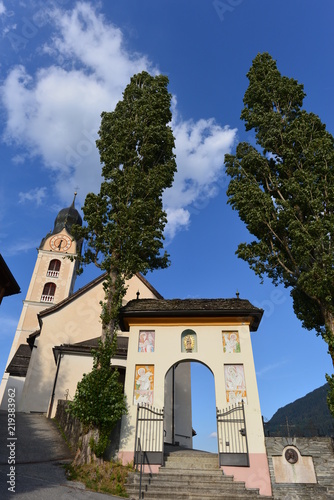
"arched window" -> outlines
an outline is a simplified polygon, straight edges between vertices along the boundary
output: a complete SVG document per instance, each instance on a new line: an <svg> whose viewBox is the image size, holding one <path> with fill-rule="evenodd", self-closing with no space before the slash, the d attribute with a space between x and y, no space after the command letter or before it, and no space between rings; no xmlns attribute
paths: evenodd
<svg viewBox="0 0 334 500"><path fill-rule="evenodd" d="M41 302L53 302L54 300L55 293L56 289L56 285L53 283L49 282L44 285L43 292L41 298Z"/></svg>
<svg viewBox="0 0 334 500"><path fill-rule="evenodd" d="M47 272L47 276L49 277L58 278L60 269L61 263L58 259L54 259L50 261L49 267Z"/></svg>

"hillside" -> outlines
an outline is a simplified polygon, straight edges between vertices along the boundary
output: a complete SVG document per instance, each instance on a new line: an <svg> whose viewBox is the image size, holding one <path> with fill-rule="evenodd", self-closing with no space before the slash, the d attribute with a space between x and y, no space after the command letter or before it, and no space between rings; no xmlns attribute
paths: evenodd
<svg viewBox="0 0 334 500"><path fill-rule="evenodd" d="M326 400L328 389L328 384L325 385L309 393L305 396L279 409L265 425L265 432L266 436L291 436L302 437L325 436L334 436L334 420L329 411Z"/></svg>

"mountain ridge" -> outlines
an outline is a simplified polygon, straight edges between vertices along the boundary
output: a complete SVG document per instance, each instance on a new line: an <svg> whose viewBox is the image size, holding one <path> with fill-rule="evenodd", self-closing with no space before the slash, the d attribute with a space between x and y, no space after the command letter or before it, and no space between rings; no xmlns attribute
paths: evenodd
<svg viewBox="0 0 334 500"><path fill-rule="evenodd" d="M328 383L318 388L277 410L276 412L268 422L264 423L265 432L265 436L309 437L320 436L334 436L334 420L328 408L326 399L329 387Z"/></svg>

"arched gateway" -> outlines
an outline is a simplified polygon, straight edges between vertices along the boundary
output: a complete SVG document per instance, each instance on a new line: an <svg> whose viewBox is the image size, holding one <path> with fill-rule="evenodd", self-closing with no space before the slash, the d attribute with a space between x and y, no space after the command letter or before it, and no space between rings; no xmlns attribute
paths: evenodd
<svg viewBox="0 0 334 500"><path fill-rule="evenodd" d="M139 437L143 448L149 458L151 470L158 470L163 454L163 443L179 444L187 448L192 448L191 390L190 364L184 361L197 361L207 366L214 375L217 416L217 431L219 464L226 474L233 474L236 479L245 481L247 486L260 488L264 495L270 493L270 482L259 399L251 343L250 332L257 330L264 311L255 307L247 300L236 299L189 299L183 300L145 299L131 300L122 310L122 329L129 331L129 338L125 387L130 412L122 420L119 457L126 463L133 460ZM176 369L178 374L176 383Z"/></svg>

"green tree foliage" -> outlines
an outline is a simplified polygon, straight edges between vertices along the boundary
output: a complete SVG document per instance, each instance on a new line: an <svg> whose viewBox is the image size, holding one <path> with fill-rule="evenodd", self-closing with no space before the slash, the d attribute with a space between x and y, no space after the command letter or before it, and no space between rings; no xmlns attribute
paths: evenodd
<svg viewBox="0 0 334 500"><path fill-rule="evenodd" d="M334 218L334 140L319 117L302 109L305 94L302 85L295 80L281 75L274 60L268 53L257 54L247 75L249 82L244 98L244 108L241 115L248 131L255 131L257 146L242 142L237 147L235 155L226 155L225 160L227 173L231 178L227 191L228 201L255 238L251 243L243 243L238 246L237 255L249 263L250 267L262 278L265 274L276 284L282 283L291 289L295 313L306 329L315 329L326 341L334 365L334 256L333 252Z"/></svg>
<svg viewBox="0 0 334 500"><path fill-rule="evenodd" d="M326 375L326 378L329 385L329 389L327 397L327 403L330 411L334 418L334 375L328 376L330 375Z"/></svg>
<svg viewBox="0 0 334 500"><path fill-rule="evenodd" d="M169 125L172 117L170 109L171 97L167 90L168 80L166 76L160 75L153 77L144 71L132 77L123 94L123 98L116 106L114 112L103 112L97 145L100 155L103 179L99 195L91 193L87 195L83 209L86 225L79 232L79 236L85 238L87 245L83 259L84 263L95 262L99 267L107 272L107 278L105 283L106 301L102 318L105 331L113 337L113 325L111 319L116 318L125 290L125 280L131 278L135 273L167 267L169 263L167 252L162 253L164 237L163 233L167 218L162 203L162 195L164 190L172 185L176 168L173 133ZM116 297L111 301L111 294Z"/></svg>
<svg viewBox="0 0 334 500"><path fill-rule="evenodd" d="M75 237L86 239L85 251L79 258L82 264L94 262L102 270L107 271L104 283L105 299L102 304L102 341L92 374L87 375L79 386L75 399L78 406L77 414L86 423L96 424L95 411L106 416L116 402L105 396L105 391L93 397L91 406L87 404L88 399L103 382L114 384L113 374L105 379L116 344L115 338L119 322L119 313L126 290L126 281L138 272L145 273L150 270L164 268L169 265L169 256L163 249L163 233L167 220L162 201L163 191L172 185L176 168L173 133L169 125L172 117L170 109L171 97L167 90L168 78L162 75L154 77L145 72L132 76L130 82L113 112L103 112L97 145L100 155L103 177L99 194L88 193L83 208L85 225L75 228ZM104 428L99 419L98 425L101 432Z"/></svg>

